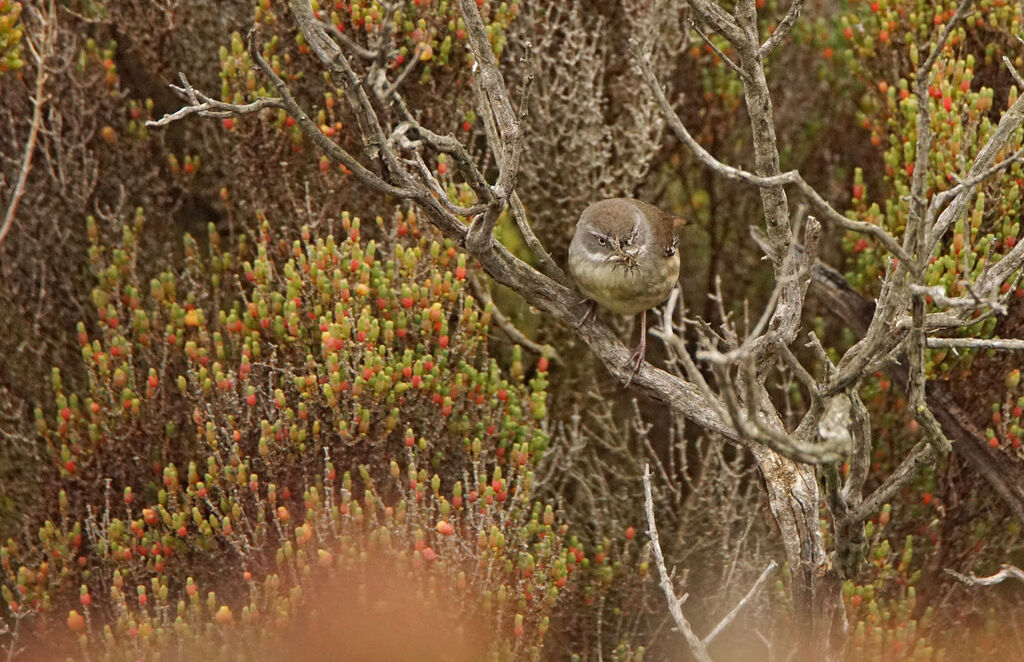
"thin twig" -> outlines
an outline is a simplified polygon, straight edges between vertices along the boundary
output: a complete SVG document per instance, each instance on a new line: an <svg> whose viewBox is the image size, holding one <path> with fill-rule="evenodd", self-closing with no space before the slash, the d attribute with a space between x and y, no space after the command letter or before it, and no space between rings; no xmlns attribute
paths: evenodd
<svg viewBox="0 0 1024 662"><path fill-rule="evenodd" d="M998 584L1009 579L1015 579L1024 583L1024 571L1017 567L1009 564L1002 564L999 571L992 575L984 577L979 577L972 572L968 576L947 568L945 572L968 586L990 586Z"/></svg>
<svg viewBox="0 0 1024 662"><path fill-rule="evenodd" d="M382 93L381 98L385 100L389 98L396 92L398 88L416 67L420 59L423 49L422 45L417 45L414 51L410 57L410 61L406 65L399 74Z"/></svg>
<svg viewBox="0 0 1024 662"><path fill-rule="evenodd" d="M714 628L704 639L702 643L706 646L710 644L723 630L731 624L741 610L746 606L767 580L771 574L778 566L775 560L771 560L755 582L744 596L733 608Z"/></svg>
<svg viewBox="0 0 1024 662"><path fill-rule="evenodd" d="M793 0L789 9L783 19L776 28L769 38L760 46L760 54L762 58L766 58L782 41L796 23L798 19L805 0Z"/></svg>
<svg viewBox="0 0 1024 662"><path fill-rule="evenodd" d="M552 346L539 344L524 335L493 301L485 284L481 283L474 273L467 270L467 279L475 296L485 308L490 304L492 320L508 337L511 341L538 355L545 356L561 364L561 359Z"/></svg>
<svg viewBox="0 0 1024 662"><path fill-rule="evenodd" d="M649 534L655 559L659 574L661 588L667 601L669 610L677 627L686 640L691 652L699 662L712 662L705 645L696 635L682 611L680 598L676 596L665 562L656 526L652 493L649 464L645 463L643 477L645 510Z"/></svg>
<svg viewBox="0 0 1024 662"><path fill-rule="evenodd" d="M851 519L863 521L877 512L898 491L915 476L919 466L924 464L931 463L935 456L936 450L927 441L917 443L910 452L876 490L862 501L852 513Z"/></svg>
<svg viewBox="0 0 1024 662"><path fill-rule="evenodd" d="M926 339L927 348L983 349L1019 351L1024 351L1024 339L1014 339L992 338L988 339L980 338L938 338L930 337Z"/></svg>
<svg viewBox="0 0 1024 662"><path fill-rule="evenodd" d="M211 98L192 86L183 72L179 72L180 86L169 85L173 91L186 99L190 103L175 112L165 115L157 120L149 120L145 123L150 127L162 127L183 119L192 115L209 118L221 119L238 117L256 113L268 108L286 108L279 98L269 97L261 98L247 104L236 104L224 102Z"/></svg>
<svg viewBox="0 0 1024 662"><path fill-rule="evenodd" d="M42 121L42 110L50 98L44 95L46 82L48 78L47 61L52 52L57 29L55 5L51 0L47 18L39 17L43 32L43 38L39 47L35 47L30 36L25 39L36 61L37 70L34 94L31 100L34 107L18 177L6 210L3 222L0 226L0 243L1 245L12 228L20 201L24 194Z"/></svg>
<svg viewBox="0 0 1024 662"><path fill-rule="evenodd" d="M691 20L689 25L713 51L721 59L735 72L742 78L748 79L749 75L737 64L715 45L708 35L699 27L695 21Z"/></svg>

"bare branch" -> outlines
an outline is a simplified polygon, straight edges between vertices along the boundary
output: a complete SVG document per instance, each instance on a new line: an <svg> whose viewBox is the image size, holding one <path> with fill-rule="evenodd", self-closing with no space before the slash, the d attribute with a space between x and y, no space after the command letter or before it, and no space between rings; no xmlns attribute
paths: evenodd
<svg viewBox="0 0 1024 662"><path fill-rule="evenodd" d="M949 199L953 198L965 190L976 186L992 176L1008 168L1014 164L1024 160L1024 148L1020 148L1009 157L989 167L985 170L960 182L955 186L935 194L930 205L934 210L943 206Z"/></svg>
<svg viewBox="0 0 1024 662"><path fill-rule="evenodd" d="M805 0L793 0L787 13L771 35L760 47L760 56L765 59L782 41L789 33L798 20L804 1Z"/></svg>
<svg viewBox="0 0 1024 662"><path fill-rule="evenodd" d="M340 162L348 168L357 179L379 192L401 198L413 197L416 192L406 188L392 185L375 173L364 167L358 160L321 132L319 128L296 101L285 83L274 71L270 64L265 60L257 47L255 33L250 31L248 48L250 55L269 79L279 94L285 109L294 117L304 136L311 141L334 162ZM306 4L308 10L308 3L294 2L293 6ZM382 141L382 148L386 149L386 144ZM343 54L339 59L344 60ZM320 24L314 20L317 26Z"/></svg>
<svg viewBox="0 0 1024 662"><path fill-rule="evenodd" d="M734 44L745 39L745 35L733 16L728 13L716 3L710 0L688 0L688 3L701 20Z"/></svg>
<svg viewBox="0 0 1024 662"><path fill-rule="evenodd" d="M852 513L851 518L858 521L865 520L873 515L916 475L918 468L923 465L933 463L935 456L934 447L923 441L917 443L909 453L875 491L858 504Z"/></svg>
<svg viewBox="0 0 1024 662"><path fill-rule="evenodd" d="M912 294L919 297L929 296L935 305L961 309L974 310L981 308L991 309L1000 314L1006 314L1007 310L997 297L980 298L980 296L950 297L946 294L945 288L940 285L931 286L911 285L909 289Z"/></svg>
<svg viewBox="0 0 1024 662"><path fill-rule="evenodd" d="M187 100L188 104L177 111L165 115L157 120L149 120L146 124L150 127L162 127L194 115L201 117L219 119L239 117L256 113L268 108L285 108L285 104L280 99L271 97L261 98L247 104L235 104L223 102L209 97L192 86L183 72L179 72L180 86L170 85L172 90Z"/></svg>
<svg viewBox="0 0 1024 662"><path fill-rule="evenodd" d="M325 28L337 42L341 43L343 47L359 57L368 60L373 60L377 55L374 51L360 45L339 29L334 25L328 22L321 22Z"/></svg>
<svg viewBox="0 0 1024 662"><path fill-rule="evenodd" d="M509 338L513 342L536 354L548 357L560 363L561 358L551 345L541 345L527 338L497 306L490 295L485 284L480 282L476 275L467 270L467 277L475 297L483 304L484 308L491 307L492 320Z"/></svg>
<svg viewBox="0 0 1024 662"><path fill-rule="evenodd" d="M853 443L849 463L849 472L841 493L842 498L849 503L859 503L862 498L862 491L868 477L871 463L872 435L869 413L856 389L851 389L848 393L851 404L852 423L851 430L853 438Z"/></svg>
<svg viewBox="0 0 1024 662"><path fill-rule="evenodd" d="M513 219L522 238L531 252L538 261L538 267L542 273L564 285L571 287L572 283L570 279L551 257L534 233L527 217L525 209L518 194L514 192L511 197L510 204Z"/></svg>
<svg viewBox="0 0 1024 662"><path fill-rule="evenodd" d="M927 348L983 349L1019 351L1024 351L1024 340L1020 339L984 338L942 338L930 337L926 339Z"/></svg>
<svg viewBox="0 0 1024 662"><path fill-rule="evenodd" d="M404 80L408 77L418 64L423 50L418 44L411 56L409 61L399 74L381 94L381 99L387 99L393 95Z"/></svg>
<svg viewBox="0 0 1024 662"><path fill-rule="evenodd" d="M665 596L669 609L677 628L683 635L693 656L701 662L712 662L705 645L696 635L682 611L681 606L682 602L676 595L665 562L656 526L650 475L650 465L645 463L643 476L644 494L644 503L649 535L651 540L655 561L659 574L661 588Z"/></svg>
<svg viewBox="0 0 1024 662"><path fill-rule="evenodd" d="M972 572L968 576L947 568L945 572L968 586L990 586L998 584L1009 579L1015 579L1024 583L1024 571L1017 567L1009 564L1002 564L999 571L992 575L984 577L979 577Z"/></svg>
<svg viewBox="0 0 1024 662"><path fill-rule="evenodd" d="M746 606L767 580L771 574L779 566L773 559L762 572L755 582L744 596L734 607L715 627L704 639L702 643L706 646L710 644L725 628L729 626L741 610Z"/></svg>
<svg viewBox="0 0 1024 662"><path fill-rule="evenodd" d="M748 394L748 400L751 411L750 415L744 415L740 409L740 400L732 383L732 379L724 365L713 362L712 366L721 392L721 398L729 415L729 419L741 436L764 445L779 454L795 462L811 464L827 464L842 461L848 452L848 439L833 439L818 443L810 443L769 425L762 420L754 402L754 395ZM747 378L748 384L753 380Z"/></svg>
<svg viewBox="0 0 1024 662"><path fill-rule="evenodd" d="M48 59L52 55L57 32L57 14L54 2L50 0L47 15L38 17L43 33L39 46L35 45L31 35L26 35L26 41L35 60L36 72L35 88L32 98L33 110L18 176L6 209L3 221L0 225L0 243L1 245L13 226L19 204L24 194L40 129L42 125L42 109L50 100L45 93L45 87L48 77Z"/></svg>
<svg viewBox="0 0 1024 662"><path fill-rule="evenodd" d="M691 20L690 25L707 45L712 49L715 54L735 72L742 78L747 79L749 78L748 74L742 69L714 44L708 35L699 27L695 21Z"/></svg>
<svg viewBox="0 0 1024 662"><path fill-rule="evenodd" d="M310 0L291 0L290 7L301 32L315 55L328 70L332 80L346 91L345 97L355 115L364 140L365 153L373 160L380 160L392 178L405 181L408 186L411 182L400 163L398 157L388 146L385 132L362 83L352 68L346 55L339 45L331 39L323 25L315 16ZM254 59L259 56L255 43L254 29L249 34L249 50ZM262 61L259 66L265 71L270 68ZM412 190L406 190L406 198L412 194Z"/></svg>
<svg viewBox="0 0 1024 662"><path fill-rule="evenodd" d="M1024 79L1021 75L1017 70L1008 57L1004 55L1002 56L1002 60L1010 72L1014 79L1021 88L1024 88ZM1019 35L1017 39L1020 39Z"/></svg>
<svg viewBox="0 0 1024 662"><path fill-rule="evenodd" d="M643 57L635 40L631 40L630 44L637 64L646 83L654 95L675 135L699 160L716 173L730 180L743 182L756 187L793 186L806 196L812 208L820 214L825 221L844 229L873 237L888 250L902 260L909 260L909 256L900 244L880 226L847 218L832 208L824 198L804 180L798 171L792 170L774 176L764 177L721 162L699 144L686 128L666 97L647 60Z"/></svg>
<svg viewBox="0 0 1024 662"><path fill-rule="evenodd" d="M474 251L484 250L490 244L494 229L501 212L515 188L523 142L520 118L513 109L499 68L485 30L478 8L473 0L457 0L466 28L469 45L479 72L480 85L487 107L480 107L481 115L493 114L497 131L499 149L496 153L499 170L498 178L493 188L495 199L490 203L487 211L475 219L467 236L467 245Z"/></svg>

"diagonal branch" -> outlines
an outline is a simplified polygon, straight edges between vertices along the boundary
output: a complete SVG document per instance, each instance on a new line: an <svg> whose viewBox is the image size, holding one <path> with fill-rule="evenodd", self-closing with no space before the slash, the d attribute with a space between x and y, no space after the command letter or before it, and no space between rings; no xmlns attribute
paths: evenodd
<svg viewBox="0 0 1024 662"><path fill-rule="evenodd" d="M744 596L733 608L715 627L704 639L702 643L706 646L710 644L721 632L731 624L738 614L750 601L768 579L771 574L779 565L773 560L772 560Z"/></svg>
<svg viewBox="0 0 1024 662"><path fill-rule="evenodd" d="M294 98L285 82L280 78L258 50L254 32L249 32L249 53L278 92L284 108L294 117L304 136L312 142L331 159L346 166L359 181L382 193L401 198L410 198L414 193L409 188L396 186L387 182L377 174L369 170L345 150L321 132L317 125L305 112Z"/></svg>
<svg viewBox="0 0 1024 662"><path fill-rule="evenodd" d="M714 53L736 73L745 80L749 79L748 74L722 51L714 43L706 33L698 26L696 22L691 20L690 25L707 45L712 49Z"/></svg>
<svg viewBox="0 0 1024 662"><path fill-rule="evenodd" d="M852 510L850 518L855 521L863 521L872 516L904 486L915 477L920 466L933 463L936 456L934 446L925 441L917 443L891 474L887 476L883 483L862 501Z"/></svg>
<svg viewBox="0 0 1024 662"><path fill-rule="evenodd" d="M737 23L734 17L716 3L710 0L688 0L689 5L703 22L734 44L745 39L743 31Z"/></svg>
<svg viewBox="0 0 1024 662"><path fill-rule="evenodd" d="M49 100L45 93L45 85L49 76L48 67L48 60L53 51L57 30L55 3L51 0L47 17L40 17L44 37L39 45L35 47L31 35L27 36L26 41L35 60L37 69L34 93L32 97L33 111L29 126L29 134L26 140L19 173L5 212L3 221L0 225L0 245L4 241L13 226L21 198L23 197L31 168L36 145L42 124L42 110Z"/></svg>
<svg viewBox="0 0 1024 662"><path fill-rule="evenodd" d="M643 57L634 39L629 42L636 62L645 81L655 97L676 137L708 168L729 180L738 181L757 187L784 186L793 186L806 196L812 208L820 214L822 220L844 229L873 237L888 250L902 260L909 260L909 256L895 239L881 227L864 222L849 219L838 212L812 187L805 181L798 171L792 170L773 176L765 177L721 162L703 147L690 133L672 107L654 74L649 62Z"/></svg>
<svg viewBox="0 0 1024 662"><path fill-rule="evenodd" d="M760 47L760 56L765 59L782 41L789 33L797 22L805 0L793 0L787 13L771 35Z"/></svg>

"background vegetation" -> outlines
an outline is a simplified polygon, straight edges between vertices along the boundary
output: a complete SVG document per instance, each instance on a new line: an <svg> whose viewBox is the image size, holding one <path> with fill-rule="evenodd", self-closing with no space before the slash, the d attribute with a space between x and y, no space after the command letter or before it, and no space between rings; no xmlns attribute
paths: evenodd
<svg viewBox="0 0 1024 662"><path fill-rule="evenodd" d="M284 1L148 2L120 1L0 2L0 122L0 191L0 541L0 648L11 659L158 659L323 656L341 646L356 659L689 659L685 643L669 624L646 531L641 472L651 462L660 539L693 628L707 634L745 594L770 561L787 558L751 452L618 385L573 333L488 277L461 248L430 225L416 205L368 188L318 149L285 110L146 126L186 104L167 87L184 71L193 86L231 104L276 94L247 51L244 35L257 24L262 53L326 137L356 155L364 148L360 118L317 63ZM741 82L723 58L737 56L718 34L702 41L686 3L477 1L490 42L513 92L533 74L517 191L536 233L560 264L581 208L601 196L638 196L693 220L683 237L682 297L688 318L752 325L774 286L747 226L762 224L757 190L718 176L677 141L630 59L629 37L652 34L649 62L698 142L724 162L751 166L752 148ZM1024 563L1020 353L936 348L927 353L928 387L949 397L980 442L923 467L864 525L860 557L840 587L848 631L837 655L859 660L1015 659L1022 655L1020 586L978 587L955 578ZM809 0L786 42L766 63L783 169L797 169L837 209L899 237L906 223L915 156L917 47L932 44L958 9L955 2ZM462 141L493 172L485 118L479 115L464 19L453 1L320 3L320 17L344 44L389 58L358 57L360 75L386 72L420 125ZM1001 58L1022 66L1020 3L981 0L951 33L929 85L933 135L928 195L953 188L1020 90ZM925 277L952 296L969 296L968 279L1017 245L1024 172L1016 161L983 183L967 214L945 235ZM784 658L800 645L789 567L783 565L709 649L715 659ZM923 437L898 377L881 371L858 391L871 414L870 488L879 485ZM819 253L866 302L876 297L891 258L873 238L829 227ZM837 359L864 331L813 289L803 322ZM1021 337L1020 278L1006 282L1004 315L982 315L958 336ZM442 154L424 163L452 201L469 206L475 198ZM783 367L773 399L792 423L812 404ZM777 26L789 3L756 0L762 36ZM512 253L534 259L507 216L497 233ZM628 321L608 319L627 343L637 332ZM652 337L650 358L660 366L671 353ZM822 499L821 530L829 542L836 535ZM1020 129L1001 157L1020 158Z"/></svg>

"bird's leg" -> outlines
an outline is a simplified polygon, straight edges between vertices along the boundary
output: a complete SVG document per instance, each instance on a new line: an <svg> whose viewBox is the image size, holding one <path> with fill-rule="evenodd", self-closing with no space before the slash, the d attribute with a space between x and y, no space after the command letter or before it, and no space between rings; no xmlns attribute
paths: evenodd
<svg viewBox="0 0 1024 662"><path fill-rule="evenodd" d="M646 310L641 312L640 337L640 342L625 365L627 369L632 368L623 387L627 389L640 372L641 368L645 361L646 345Z"/></svg>
<svg viewBox="0 0 1024 662"><path fill-rule="evenodd" d="M596 312L598 305L596 301L589 299L585 299L581 302L586 308L583 315L574 327L578 330L590 320L596 317Z"/></svg>

